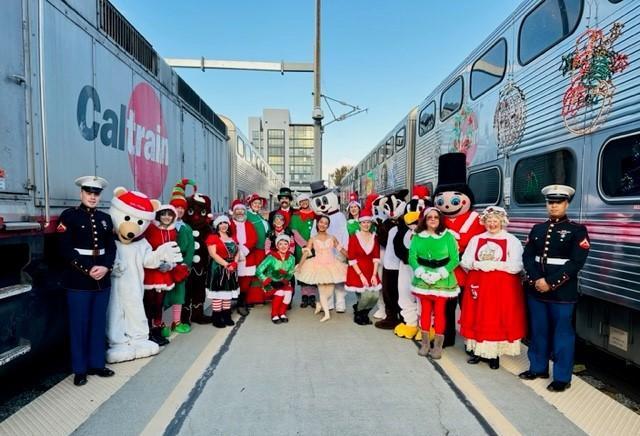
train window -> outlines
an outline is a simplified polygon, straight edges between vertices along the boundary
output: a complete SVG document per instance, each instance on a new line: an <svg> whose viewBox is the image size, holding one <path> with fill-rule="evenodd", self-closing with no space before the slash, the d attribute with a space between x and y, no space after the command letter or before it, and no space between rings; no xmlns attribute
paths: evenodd
<svg viewBox="0 0 640 436"><path fill-rule="evenodd" d="M577 27L582 14L583 0L543 0L522 21L519 31L519 38L518 57L521 65L526 65L573 33Z"/></svg>
<svg viewBox="0 0 640 436"><path fill-rule="evenodd" d="M393 155L394 151L394 137L392 136L386 141L385 145L386 149L386 153L385 154L387 158Z"/></svg>
<svg viewBox="0 0 640 436"><path fill-rule="evenodd" d="M451 116L459 110L462 104L463 96L463 80L460 75L441 95L440 104L440 118L442 122Z"/></svg>
<svg viewBox="0 0 640 436"><path fill-rule="evenodd" d="M619 3L623 0L608 0L612 3Z"/></svg>
<svg viewBox="0 0 640 436"><path fill-rule="evenodd" d="M640 197L640 133L635 134L613 139L606 143L603 148L601 153L599 173L600 186L604 196L612 198L635 197Z"/></svg>
<svg viewBox="0 0 640 436"><path fill-rule="evenodd" d="M400 150L400 149L404 148L405 144L406 129L407 128L403 127L397 131L395 137L395 142L396 150Z"/></svg>
<svg viewBox="0 0 640 436"><path fill-rule="evenodd" d="M491 168L472 173L468 176L468 184L475 197L475 205L494 205L498 203L500 199L501 184L500 181L500 170L496 167Z"/></svg>
<svg viewBox="0 0 640 436"><path fill-rule="evenodd" d="M541 204L545 202L544 197L541 192L542 187L552 184L562 184L572 186L576 186L576 165L574 156L569 150L557 150L549 153L524 158L518 161L515 167L513 178L513 188L515 201L520 204Z"/></svg>
<svg viewBox="0 0 640 436"><path fill-rule="evenodd" d="M430 103L420 111L419 122L419 136L423 136L430 131L435 127L435 100Z"/></svg>
<svg viewBox="0 0 640 436"><path fill-rule="evenodd" d="M504 77L506 67L507 55L507 46L505 38L501 38L477 60L473 64L470 77L470 95L472 99L476 99L500 83Z"/></svg>
<svg viewBox="0 0 640 436"><path fill-rule="evenodd" d="M237 153L240 157L244 157L245 151L244 153L245 145L245 144L243 140L240 136L237 136Z"/></svg>
<svg viewBox="0 0 640 436"><path fill-rule="evenodd" d="M385 158L386 151L386 147L387 146L383 145L378 149L378 164L382 164L384 162Z"/></svg>

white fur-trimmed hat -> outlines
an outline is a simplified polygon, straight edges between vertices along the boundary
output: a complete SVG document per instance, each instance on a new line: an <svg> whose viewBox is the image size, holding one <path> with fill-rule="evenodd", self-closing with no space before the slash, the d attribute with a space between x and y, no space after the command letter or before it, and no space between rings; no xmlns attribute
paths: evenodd
<svg viewBox="0 0 640 436"><path fill-rule="evenodd" d="M128 191L123 188L116 188L114 191L114 196L111 201L111 204L116 208L128 214L150 221L154 220L156 214L151 199L144 194L136 191Z"/></svg>
<svg viewBox="0 0 640 436"><path fill-rule="evenodd" d="M224 215L220 215L214 219L213 224L214 228L217 228L221 223L225 222L228 224L230 224L230 220L228 216Z"/></svg>
<svg viewBox="0 0 640 436"><path fill-rule="evenodd" d="M291 239L287 234L283 233L277 236L275 241L276 243L276 245L281 241L283 240L289 242L287 243L291 243Z"/></svg>

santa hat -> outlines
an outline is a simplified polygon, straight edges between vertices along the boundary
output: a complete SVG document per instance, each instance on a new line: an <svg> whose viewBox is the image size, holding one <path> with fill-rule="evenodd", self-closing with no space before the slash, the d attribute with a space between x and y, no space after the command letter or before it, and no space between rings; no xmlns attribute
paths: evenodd
<svg viewBox="0 0 640 436"><path fill-rule="evenodd" d="M429 189L427 186L421 185L415 185L413 188L412 199L424 199L429 197L430 195Z"/></svg>
<svg viewBox="0 0 640 436"><path fill-rule="evenodd" d="M197 187L194 181L186 178L175 184L171 194L170 204L175 207L187 208L187 203L185 189L186 191L186 186L190 185L194 187L193 188L194 194L197 190Z"/></svg>
<svg viewBox="0 0 640 436"><path fill-rule="evenodd" d="M213 225L216 230L221 223L225 222L228 224L230 224L230 218L225 215L219 215L218 218L217 216L213 222Z"/></svg>
<svg viewBox="0 0 640 436"><path fill-rule="evenodd" d="M145 194L135 191L126 191L118 195L116 195L124 189L119 187L114 190L114 196L111 201L112 205L116 208L126 213L145 220L152 221L155 219L155 212L153 204L149 198Z"/></svg>
<svg viewBox="0 0 640 436"><path fill-rule="evenodd" d="M266 207L267 202L266 198L262 197L257 193L252 193L246 200L246 204L249 205L255 200L261 200L262 202L262 207Z"/></svg>
<svg viewBox="0 0 640 436"><path fill-rule="evenodd" d="M291 243L291 239L290 238L287 234L283 233L279 235L278 235L275 240L276 245L281 241L283 240L289 243Z"/></svg>
<svg viewBox="0 0 640 436"><path fill-rule="evenodd" d="M358 220L360 222L367 221L371 222L373 219L373 215L371 210L369 207L365 207L361 212L359 217Z"/></svg>
<svg viewBox="0 0 640 436"><path fill-rule="evenodd" d="M233 201L231 207L231 211L233 211L237 208L247 209L244 203L239 199L237 199Z"/></svg>
<svg viewBox="0 0 640 436"><path fill-rule="evenodd" d="M359 201L358 200L358 195L356 192L352 192L349 196L349 202L347 207L349 208L353 205L354 205L361 209L362 207Z"/></svg>

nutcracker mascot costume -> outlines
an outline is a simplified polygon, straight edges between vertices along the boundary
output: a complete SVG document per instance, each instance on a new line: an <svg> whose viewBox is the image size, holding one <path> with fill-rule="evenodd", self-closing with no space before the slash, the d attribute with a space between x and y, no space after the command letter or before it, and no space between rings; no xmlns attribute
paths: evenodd
<svg viewBox="0 0 640 436"><path fill-rule="evenodd" d="M382 258L382 299L384 303L384 317L375 323L375 327L387 330L393 330L402 320L398 303L398 278L401 261L396 254L393 242L398 230L398 219L403 216L406 206L406 197L409 191L404 189L386 196L380 197L373 202L374 208L374 217L376 207L381 210L376 214L383 219L377 221L377 237L383 251Z"/></svg>
<svg viewBox="0 0 640 436"><path fill-rule="evenodd" d="M114 190L109 213L111 217L117 238L116 242L117 250L112 276L112 287L107 314L107 330L108 348L106 356L107 362L112 363L126 361L153 355L159 353L159 345L149 340L149 328L143 302L144 292L144 269L157 269L163 264L177 263L182 261L179 246L173 241L162 244L154 250L143 235L153 220L160 205L159 201L150 199L144 194L119 187Z"/></svg>
<svg viewBox="0 0 640 436"><path fill-rule="evenodd" d="M413 188L412 198L407 204L405 214L398 221L398 228L393 240L393 247L395 254L400 260L398 271L398 304L403 321L394 327L394 333L401 338L421 340L421 333L418 323L419 308L417 300L412 291L413 270L409 264L409 251L412 238L423 210L431 205L429 189L425 186L418 185Z"/></svg>
<svg viewBox="0 0 640 436"><path fill-rule="evenodd" d="M232 218L230 227L233 238L238 245L240 256L238 264L238 278L240 289L240 295L237 299L244 304L238 306L238 312L241 316L245 316L249 313L248 309L244 303L251 288L261 288L260 284L256 284L257 279L255 275L256 272L257 260L264 258L264 247L261 251L256 248L258 241L258 237L254 225L248 221L246 213L246 207L241 200L235 199L231 205Z"/></svg>
<svg viewBox="0 0 640 436"><path fill-rule="evenodd" d="M265 246L266 236L270 229L269 222L261 216L261 211L266 208L267 202L266 198L262 197L256 193L252 193L246 200L246 204L248 208L246 212L247 221L253 225L257 238L255 249L255 260L257 266L266 257ZM246 308L247 304L253 304L264 303L265 299L264 289L257 279L250 284L245 297L244 293L239 294L237 305L239 313L246 313Z"/></svg>
<svg viewBox="0 0 640 436"><path fill-rule="evenodd" d="M446 228L456 237L461 258L472 237L484 232L485 228L480 221L479 214L472 210L475 196L466 182L466 155L462 153L448 153L440 156L439 161L438 184L434 193L434 204L443 214ZM447 302L446 313L446 325L444 347L454 345L456 333L455 326L455 312L457 304L457 298L452 298ZM466 273L459 265L455 270L456 278L462 294L465 283Z"/></svg>
<svg viewBox="0 0 640 436"><path fill-rule="evenodd" d="M211 200L208 196L197 193L197 187L190 180L188 184L193 185L194 193L187 200L187 211L184 216L183 221L190 226L193 232L195 253L192 259L191 271L186 283L186 289L185 302L182 308L182 322L190 325L194 322L200 324L211 324L211 317L204 315L206 291L208 282L209 266L209 256L206 244L206 240L212 232L211 226L212 218Z"/></svg>
<svg viewBox="0 0 640 436"><path fill-rule="evenodd" d="M302 256L302 249L305 248L310 237L316 216L313 210L310 206L310 196L306 193L302 193L297 196L297 202L299 207L292 215L289 227L293 235L293 241L290 243L295 244L295 254L296 264L298 264ZM301 308L310 307L315 309L316 301L316 286L297 281L301 289Z"/></svg>
<svg viewBox="0 0 640 436"><path fill-rule="evenodd" d="M311 193L311 201L312 207L316 215L326 215L330 217L330 225L327 233L335 237L340 245L347 250L349 236L348 234L346 217L340 211L339 197L334 189L327 188L323 179L310 183ZM343 282L335 285L335 294L336 298L335 307L337 313L344 313L346 305L345 300L346 293ZM311 236L316 234L316 226L314 221ZM342 262L346 262L343 255L339 254L337 256ZM332 301L329 301L329 308L333 308Z"/></svg>

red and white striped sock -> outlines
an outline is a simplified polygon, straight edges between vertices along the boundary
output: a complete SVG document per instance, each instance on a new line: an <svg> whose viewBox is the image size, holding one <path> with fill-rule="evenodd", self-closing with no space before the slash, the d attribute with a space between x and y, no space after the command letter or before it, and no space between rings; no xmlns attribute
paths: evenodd
<svg viewBox="0 0 640 436"><path fill-rule="evenodd" d="M174 304L172 307L172 321L175 325L176 324L180 323L182 306L181 304Z"/></svg>
<svg viewBox="0 0 640 436"><path fill-rule="evenodd" d="M222 309L225 310L229 310L231 307L231 300L222 300Z"/></svg>
<svg viewBox="0 0 640 436"><path fill-rule="evenodd" d="M214 312L218 312L222 311L222 300L220 299L213 299L211 305L212 303L212 311Z"/></svg>

